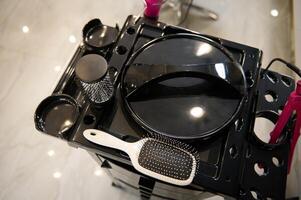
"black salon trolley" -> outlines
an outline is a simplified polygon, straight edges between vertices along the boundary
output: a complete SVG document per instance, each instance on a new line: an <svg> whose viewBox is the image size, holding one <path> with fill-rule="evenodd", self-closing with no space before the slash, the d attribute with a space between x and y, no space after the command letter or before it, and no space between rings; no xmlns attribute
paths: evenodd
<svg viewBox="0 0 301 200"><path fill-rule="evenodd" d="M140 17L129 16L125 22L122 28L103 25L99 19L92 20L83 28L83 43L79 46L56 87L50 99L44 100L38 108L35 116L36 128L42 132L64 140L73 147L86 149L108 174L112 179L112 185L121 188L138 195L143 199L203 199L216 194L224 196L228 199L285 199L285 193L287 174L287 164L290 133L288 127L279 142L273 146L260 140L253 131L256 117L266 118L275 123L278 117L278 112L284 105L289 94L293 91L295 86L293 80L275 72L262 73L261 66L262 52L258 49L211 36L201 34L189 30ZM189 144L195 148L200 159L199 164L199 169L193 181L189 186L181 187L165 183L143 175L134 169L127 155L117 150L99 146L88 141L83 137L82 132L89 127L107 131L126 141L136 141L148 132L153 132L177 139ZM203 59L204 65L215 63L235 63L239 65L242 73L242 79L236 80L238 75L231 78L231 66L217 69L218 75L232 82L238 93L228 93L228 87L224 88L215 80L207 81L206 85L212 88L208 91L213 99L202 99L210 110L208 121L212 127L207 131L205 126L198 126L199 121L174 114L192 102L174 100L174 87L186 94L187 90L173 81L140 86L153 78L145 76L145 72L158 73L152 71L153 64L163 64L185 66L200 57ZM75 74L75 67L81 58L90 54L102 55L107 62L108 70L103 74L101 83L81 81ZM200 95L194 76L187 76L187 70L182 74L180 82L190 89L194 96ZM101 98L96 98L94 93L100 85L116 90L110 90L100 94ZM59 118L67 118L59 130L50 123L59 123L56 112L62 112ZM127 98L137 86L145 87L140 93ZM214 128L212 117L221 118L221 126ZM135 59L139 60L135 70L131 65ZM155 112L162 107L162 116ZM269 101L265 100L267 95L273 98ZM168 104L171 108L169 112L165 110ZM198 109L196 115L200 117L200 110ZM112 81L109 86L106 79ZM260 173L254 169L260 167ZM172 39L179 39L178 44ZM158 114L158 119L151 118ZM178 70L171 67L167 70ZM213 108L215 102L218 109ZM158 45L153 48L152 43ZM197 131L202 128L201 134ZM56 106L56 110L50 109ZM176 130L180 131L172 135ZM189 136L185 137L185 131ZM170 77L174 78L172 72Z"/></svg>

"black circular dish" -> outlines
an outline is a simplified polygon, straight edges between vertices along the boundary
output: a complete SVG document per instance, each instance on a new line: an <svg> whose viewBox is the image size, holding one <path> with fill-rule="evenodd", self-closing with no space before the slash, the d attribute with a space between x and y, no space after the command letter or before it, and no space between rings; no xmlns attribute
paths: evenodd
<svg viewBox="0 0 301 200"><path fill-rule="evenodd" d="M53 95L48 97L41 102L37 108L35 114L35 125L38 130L48 134L62 136L69 130L71 129L76 122L79 116L79 106L75 99L68 95L58 94L60 95Z"/></svg>
<svg viewBox="0 0 301 200"><path fill-rule="evenodd" d="M103 25L99 19L94 19L92 20L86 24L83 30L83 40L86 46L90 47L95 50L97 49L99 50L105 48L114 43L117 37L118 33L119 32L117 28L114 28L109 26Z"/></svg>
<svg viewBox="0 0 301 200"><path fill-rule="evenodd" d="M123 98L125 107L128 112L139 125L150 132L162 134L175 138L185 139L206 138L216 133L235 120L243 104L246 93L246 82L244 74L241 67L226 49L217 43L204 37L191 34L177 34L163 37L153 40L141 48L132 56L122 72L121 81L121 94Z"/></svg>

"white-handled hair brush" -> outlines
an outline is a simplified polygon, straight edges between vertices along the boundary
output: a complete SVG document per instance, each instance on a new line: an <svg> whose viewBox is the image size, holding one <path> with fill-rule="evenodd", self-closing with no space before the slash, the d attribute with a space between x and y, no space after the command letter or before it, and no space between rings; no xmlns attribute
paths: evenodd
<svg viewBox="0 0 301 200"><path fill-rule="evenodd" d="M130 158L134 168L140 172L151 177L173 184L182 186L189 185L192 181L195 175L197 166L197 162L195 156L187 150L182 149L178 147L172 143L170 144L162 140L162 141L152 138L145 138L133 143L126 142L115 137L105 132L99 130L93 129L88 129L83 132L85 138L90 141L96 144L120 150L128 154Z"/></svg>

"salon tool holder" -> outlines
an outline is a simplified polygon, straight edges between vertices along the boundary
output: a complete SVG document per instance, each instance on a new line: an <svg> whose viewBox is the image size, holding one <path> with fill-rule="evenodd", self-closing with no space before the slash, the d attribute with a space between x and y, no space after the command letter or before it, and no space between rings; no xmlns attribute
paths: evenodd
<svg viewBox="0 0 301 200"><path fill-rule="evenodd" d="M283 130L292 116L294 111L295 111L296 115L296 119L293 130L293 134L291 137L291 146L289 155L288 166L288 172L290 172L293 157L296 144L300 135L301 125L301 83L300 79L297 83L297 87L295 91L291 93L281 113L273 131L271 133L271 137L270 142L271 144L275 144L280 137L281 133L283 133Z"/></svg>
<svg viewBox="0 0 301 200"><path fill-rule="evenodd" d="M262 52L258 49L219 38L198 33L141 17L129 16L121 29L104 25L97 19L90 21L84 29L83 34L84 43L78 47L55 89L53 95L60 93L70 96L76 100L80 108L76 123L65 132L63 137L55 133L48 134L66 140L70 146L87 149L112 179L113 186L118 186L141 196L142 199L156 198L169 199L201 199L210 194L217 194L238 199L285 199L285 194L291 135L291 128L292 120L288 120L285 127L281 127L281 138L275 143L264 142L253 132L255 119L259 117L266 118L274 123L278 121L278 110L283 108L290 94L295 88L294 81L290 78L275 72L269 71L262 73L261 66ZM118 150L93 144L84 138L83 131L92 128L105 131L127 142L136 141L143 137L148 131L148 127L141 126L125 108L120 86L121 77L124 67L135 52L148 43L160 38L172 35L188 34L192 37L201 37L210 41L229 53L230 57L241 65L247 85L246 94L241 108L234 121L207 137L179 140L193 146L197 151L200 158L198 171L193 181L189 186L181 187L159 181L141 174L134 169L128 156ZM97 54L105 58L108 64L107 75L110 79L114 88L111 100L103 104L96 106L78 80L74 69L82 57L90 54ZM217 58L206 49L204 44L203 48L191 50L191 54L186 56L208 56L208 60ZM143 61L149 59L150 64L159 60L150 58L155 55L164 60L164 56L159 56L165 49L147 54ZM181 62L184 55L177 55L172 58L166 58L173 62ZM173 82L164 85L163 89L177 87ZM190 82L179 82L187 83L186 87L193 87L194 82L192 78ZM226 76L227 72L219 70L219 76ZM173 41L168 39L164 41L173 45ZM135 84L124 86L130 88L135 88ZM184 44L181 49L192 47ZM166 48L176 52L176 48ZM271 96L273 100L267 100L267 96ZM38 128L38 119L35 124ZM140 101L135 98L134 102ZM40 120L41 125L45 122ZM43 129L37 129L44 132Z"/></svg>

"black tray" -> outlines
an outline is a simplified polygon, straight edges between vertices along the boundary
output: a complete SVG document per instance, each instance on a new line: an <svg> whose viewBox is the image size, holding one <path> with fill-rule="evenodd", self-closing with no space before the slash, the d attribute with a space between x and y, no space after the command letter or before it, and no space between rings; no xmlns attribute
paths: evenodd
<svg viewBox="0 0 301 200"><path fill-rule="evenodd" d="M247 100L238 119L227 128L222 130L224 134L219 134L204 140L193 140L188 142L197 149L200 159L200 169L189 188L201 189L240 199L255 199L254 195L259 199L285 199L285 194L287 171L287 163L289 148L289 134L278 144L273 146L260 141L253 132L255 118L264 116L273 121L273 114L267 114L273 112L277 114L278 110L284 106L287 97L294 88L294 81L288 77L285 77L292 83L288 86L281 81L282 75L271 71L266 75L260 76L260 71L262 52L255 48L218 38L197 33L177 27L139 17L129 16L121 29L115 42L104 49L100 48L92 50L83 45L78 48L58 84L53 94L61 93L69 95L78 101L80 108L80 114L77 122L71 130L62 137L58 135L51 135L66 140L71 146L83 148L119 163L123 166L132 166L128 156L117 150L98 146L86 140L82 134L86 128L95 128L107 131L126 141L137 141L145 131L124 114L119 84L121 70L134 51L153 39L171 34L186 33L200 35L216 42L226 48L243 68L247 80L248 88ZM109 72L117 88L114 100L102 107L96 108L87 101L75 80L74 69L75 64L80 57L91 52L103 55L107 60L111 68ZM265 98L266 93L276 97L275 102L267 102ZM263 175L258 175L254 169L255 164L264 170ZM274 159L278 159L278 166L272 163Z"/></svg>

